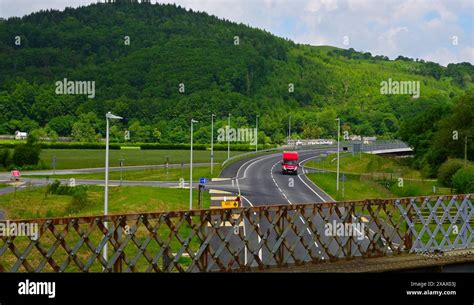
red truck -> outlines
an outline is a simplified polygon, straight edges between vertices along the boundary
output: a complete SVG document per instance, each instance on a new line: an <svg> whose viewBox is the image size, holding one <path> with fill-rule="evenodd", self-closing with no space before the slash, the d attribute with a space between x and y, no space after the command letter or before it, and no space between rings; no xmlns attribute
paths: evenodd
<svg viewBox="0 0 474 305"><path fill-rule="evenodd" d="M297 175L298 165L298 152L290 151L284 151L283 153L282 170L282 174L287 174L291 173L295 175Z"/></svg>

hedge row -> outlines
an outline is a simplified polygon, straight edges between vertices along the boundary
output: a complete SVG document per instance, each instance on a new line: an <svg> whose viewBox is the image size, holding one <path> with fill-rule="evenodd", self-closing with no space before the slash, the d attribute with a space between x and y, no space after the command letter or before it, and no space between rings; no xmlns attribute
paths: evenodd
<svg viewBox="0 0 474 305"><path fill-rule="evenodd" d="M112 143L108 145L111 150L120 150L122 146L129 146L127 147L136 146L143 150L186 150L190 149L190 144L156 144L130 143L124 144ZM105 149L105 143L89 143L67 142L43 142L39 144L42 149ZM255 149L255 145L243 144L231 144L230 147L232 151L251 151ZM193 144L193 150L203 150L210 149L210 144ZM0 143L0 148L14 148L22 143ZM227 144L214 144L214 150L219 151L227 151ZM258 144L258 150L273 148L277 145L264 144Z"/></svg>
<svg viewBox="0 0 474 305"><path fill-rule="evenodd" d="M48 142L43 142L38 145L43 149L105 149L105 143L87 143L67 142L54 142L56 143ZM24 143L0 143L0 148L14 148L19 145ZM114 150L120 150L120 145L112 143L113 144L109 144L109 149Z"/></svg>
<svg viewBox="0 0 474 305"><path fill-rule="evenodd" d="M139 147L143 150L170 150L174 149L178 150L181 149L185 150L190 149L190 144L144 144ZM246 144L231 144L230 149L234 151L250 151L255 150L255 146ZM193 144L193 150L203 150L210 149L210 144ZM229 147L225 144L214 144L214 150L219 151L226 151ZM263 144L265 145L258 145L258 150L273 148L277 145Z"/></svg>

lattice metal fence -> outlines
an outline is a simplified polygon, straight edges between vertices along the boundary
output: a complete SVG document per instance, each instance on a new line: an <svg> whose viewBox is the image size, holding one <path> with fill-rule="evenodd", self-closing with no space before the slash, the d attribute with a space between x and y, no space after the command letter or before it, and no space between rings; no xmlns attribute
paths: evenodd
<svg viewBox="0 0 474 305"><path fill-rule="evenodd" d="M435 249L472 248L472 204L468 195L406 198L402 199L271 206L233 209L218 209L70 218L19 220L0 223L11 228L16 227L19 234L21 226L38 225L38 238L16 234L3 234L0 240L0 271L25 272L196 272L223 271L245 271L331 261L361 257L367 258L401 254L420 249ZM104 258L104 249L107 244L108 254Z"/></svg>
<svg viewBox="0 0 474 305"><path fill-rule="evenodd" d="M474 218L472 204L468 195L462 200L455 197L449 199L440 197L436 200L431 200L427 198L419 202L414 199L405 207L397 201L396 204L402 214L405 218L408 225L413 236L413 245L411 249L412 252L435 251L474 248L473 233L472 227Z"/></svg>

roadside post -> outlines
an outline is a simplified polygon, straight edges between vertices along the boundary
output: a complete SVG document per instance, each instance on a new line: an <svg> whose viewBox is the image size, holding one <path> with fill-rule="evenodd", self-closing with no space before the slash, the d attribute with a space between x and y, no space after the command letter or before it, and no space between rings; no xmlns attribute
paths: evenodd
<svg viewBox="0 0 474 305"><path fill-rule="evenodd" d="M344 201L344 189L345 175L346 174L342 173L341 182L342 180L342 198Z"/></svg>
<svg viewBox="0 0 474 305"><path fill-rule="evenodd" d="M120 165L120 184L122 187L123 175L123 168L125 159L124 158L120 158L122 159L119 159Z"/></svg>
<svg viewBox="0 0 474 305"><path fill-rule="evenodd" d="M53 175L55 175L56 165L56 155L53 155L52 163L53 171Z"/></svg>
<svg viewBox="0 0 474 305"><path fill-rule="evenodd" d="M198 208L201 209L202 195L202 191L204 190L206 182L207 182L206 178L202 177L201 177L199 181L198 194Z"/></svg>
<svg viewBox="0 0 474 305"><path fill-rule="evenodd" d="M191 127L190 134L190 170L189 189L189 210L192 210L192 186L193 180L192 182L193 177L192 173L193 167L193 125L194 123L198 123L198 121L191 119L190 123Z"/></svg>

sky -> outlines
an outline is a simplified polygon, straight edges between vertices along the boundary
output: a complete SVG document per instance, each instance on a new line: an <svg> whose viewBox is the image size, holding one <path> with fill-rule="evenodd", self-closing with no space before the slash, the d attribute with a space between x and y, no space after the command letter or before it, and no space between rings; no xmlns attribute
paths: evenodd
<svg viewBox="0 0 474 305"><path fill-rule="evenodd" d="M278 36L288 38L298 43L317 45L329 45L344 48L353 48L359 51L370 52L374 55L384 55L393 59L400 55L437 62L445 66L449 63L469 62L474 64L474 0L295 0L152 0L152 3L173 3L194 11L204 11L215 16L266 30ZM66 6L75 7L96 2L98 0L0 0L0 17L22 16L38 10L51 8L63 10Z"/></svg>

